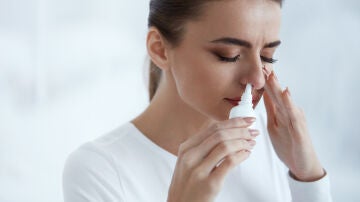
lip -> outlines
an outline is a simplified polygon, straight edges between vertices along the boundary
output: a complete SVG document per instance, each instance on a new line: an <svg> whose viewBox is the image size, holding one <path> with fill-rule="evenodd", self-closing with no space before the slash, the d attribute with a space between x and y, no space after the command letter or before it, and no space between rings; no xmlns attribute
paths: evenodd
<svg viewBox="0 0 360 202"><path fill-rule="evenodd" d="M237 106L239 102L241 99L241 97L235 97L233 98L225 98L224 100L228 102L234 106ZM253 98L255 99L252 100L252 104L255 105L260 99Z"/></svg>

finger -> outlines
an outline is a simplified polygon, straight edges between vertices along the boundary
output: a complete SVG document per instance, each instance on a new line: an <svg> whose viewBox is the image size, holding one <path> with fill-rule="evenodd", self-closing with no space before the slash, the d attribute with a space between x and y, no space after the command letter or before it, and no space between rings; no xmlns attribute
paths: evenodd
<svg viewBox="0 0 360 202"><path fill-rule="evenodd" d="M206 173L210 173L225 157L239 151L244 150L249 150L249 151L253 148L256 143L254 140L250 140L250 141L242 139L238 139L238 140L225 141L217 145L202 162L199 166L198 168Z"/></svg>
<svg viewBox="0 0 360 202"><path fill-rule="evenodd" d="M208 137L219 131L226 129L235 128L246 128L250 126L255 120L254 118L242 118L236 117L238 118L234 118L227 120L215 123L206 129L204 129L200 132L201 133L190 138L180 145L179 151L179 155L185 153L190 149L200 144Z"/></svg>
<svg viewBox="0 0 360 202"><path fill-rule="evenodd" d="M275 74L274 71L273 71L269 77L269 78L266 83L264 89L265 87L265 90L276 105L277 106L281 106L283 105L281 97L282 93L282 90L280 85L278 82Z"/></svg>
<svg viewBox="0 0 360 202"><path fill-rule="evenodd" d="M286 124L288 119L288 115L284 105L282 97L283 93L283 91L281 89L280 85L277 80L274 72L273 71L269 79L266 84L265 89L266 93L267 92L269 99L270 97L273 102L273 105L275 110L274 112L276 123L277 125Z"/></svg>
<svg viewBox="0 0 360 202"><path fill-rule="evenodd" d="M292 100L291 97L290 92L288 86L284 91L282 95L282 97L283 101L288 113L290 125L293 128L299 126L299 125L297 122L298 119L300 114L299 113L298 114L299 110Z"/></svg>
<svg viewBox="0 0 360 202"><path fill-rule="evenodd" d="M269 96L267 92L264 92L263 96L264 98L264 102L267 115L268 125L275 125L276 127L277 123L276 118L275 113L276 115L276 110L274 106L274 104Z"/></svg>
<svg viewBox="0 0 360 202"><path fill-rule="evenodd" d="M206 156L210 155L209 154L217 145L227 141L234 140L248 140L248 141L253 139L260 134L259 130L244 128L229 128L231 129L226 129L216 132L203 141L202 143L187 152L191 152L192 159L192 163L195 165L196 164L200 164Z"/></svg>
<svg viewBox="0 0 360 202"><path fill-rule="evenodd" d="M288 87L287 87L282 94L282 97L284 105L287 108L285 109L292 110L295 108L295 105L292 100L290 96L290 92Z"/></svg>
<svg viewBox="0 0 360 202"><path fill-rule="evenodd" d="M238 152L237 152L226 157L222 163L217 167L216 166L210 175L210 179L215 181L216 182L222 182L229 171L237 165L242 162L248 158L251 152L246 150L242 150Z"/></svg>
<svg viewBox="0 0 360 202"><path fill-rule="evenodd" d="M267 81L270 75L273 70L272 66L269 67L268 65L264 65L263 67L263 71L266 79Z"/></svg>

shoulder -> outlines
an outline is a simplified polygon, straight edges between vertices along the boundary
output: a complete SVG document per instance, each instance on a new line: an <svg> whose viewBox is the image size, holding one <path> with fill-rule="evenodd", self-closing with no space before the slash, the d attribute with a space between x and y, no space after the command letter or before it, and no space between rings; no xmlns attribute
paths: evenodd
<svg viewBox="0 0 360 202"><path fill-rule="evenodd" d="M127 123L114 130L92 141L86 143L82 145L70 154L66 160L63 172L63 183L64 197L73 199L78 197L94 197L90 199L109 197L119 198L122 194L121 193L122 188L120 176L118 171L118 167L115 162L114 156L116 156L115 152L120 153L123 148L121 145L131 136L132 130L130 123ZM110 194L105 187L112 187L114 191ZM96 193L92 191L97 190ZM103 192L100 190L104 189Z"/></svg>
<svg viewBox="0 0 360 202"><path fill-rule="evenodd" d="M130 141L132 137L132 133L134 133L132 125L130 123L126 123L121 126L91 141L85 143L79 147L69 155L66 161L66 165L75 166L90 166L94 168L102 165L106 162L109 166L113 166L115 153L120 153L116 150L122 150L128 141Z"/></svg>

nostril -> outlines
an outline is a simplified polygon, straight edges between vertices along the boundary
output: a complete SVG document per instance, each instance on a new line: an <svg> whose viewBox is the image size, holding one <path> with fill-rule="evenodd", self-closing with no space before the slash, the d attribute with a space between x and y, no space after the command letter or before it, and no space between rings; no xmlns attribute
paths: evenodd
<svg viewBox="0 0 360 202"><path fill-rule="evenodd" d="M272 71L272 68L267 65L261 63L257 63L250 66L246 75L243 75L242 79L240 80L242 85L243 84L250 83L252 86L254 90L259 90L263 88L264 87L267 80L268 75L270 75Z"/></svg>
<svg viewBox="0 0 360 202"><path fill-rule="evenodd" d="M263 72L259 72L261 73L259 74L254 75L254 76L251 81L252 82L248 82L252 84L253 88L254 89L258 90L264 87L266 81L266 77L265 77Z"/></svg>

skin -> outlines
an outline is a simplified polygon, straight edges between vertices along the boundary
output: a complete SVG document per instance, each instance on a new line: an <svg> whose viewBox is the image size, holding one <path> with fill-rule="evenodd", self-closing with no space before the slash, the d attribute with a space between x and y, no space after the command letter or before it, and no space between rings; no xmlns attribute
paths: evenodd
<svg viewBox="0 0 360 202"><path fill-rule="evenodd" d="M196 20L188 21L185 26L186 30L184 37L179 45L174 47L164 39L156 28L150 27L147 38L147 46L148 52L153 62L162 69L163 73L159 87L152 101L146 110L132 121L138 129L159 146L178 157L176 166L170 188L168 201L212 201L220 190L225 176L234 167L248 158L255 143L255 138L260 132L256 130L251 130L247 128L254 120L247 118L239 118L228 120L230 109L234 106L225 99L240 97L247 83L253 84L254 107L258 103L258 99L263 95L268 117L268 129L275 151L296 179L303 181L313 181L320 178L325 174L317 157L309 136L304 115L300 109L294 105L288 89L282 90L277 80L271 64L261 59L261 56L271 59L277 47L264 48L266 45L279 40L280 21L281 17L280 6L272 1L262 1L230 0L207 3L200 18ZM240 39L249 43L251 47L234 45L213 41L224 37L228 37ZM220 61L218 55L231 58L240 55L236 62L228 62Z"/></svg>

